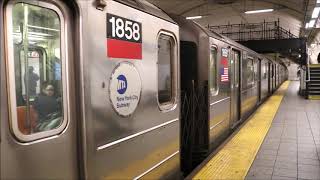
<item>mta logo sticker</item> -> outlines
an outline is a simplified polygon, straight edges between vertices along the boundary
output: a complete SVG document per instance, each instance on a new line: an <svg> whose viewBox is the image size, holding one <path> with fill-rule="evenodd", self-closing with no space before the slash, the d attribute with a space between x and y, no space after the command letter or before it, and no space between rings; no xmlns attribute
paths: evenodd
<svg viewBox="0 0 320 180"><path fill-rule="evenodd" d="M128 117L133 114L138 106L142 89L142 84L139 72L132 63L128 62L122 62L117 65L114 69L111 75L109 83L109 97L113 108L116 113L117 114L122 117Z"/></svg>
<svg viewBox="0 0 320 180"><path fill-rule="evenodd" d="M124 94L126 92L127 88L127 80L125 76L121 74L121 75L118 76L117 79L118 80L117 91L119 94Z"/></svg>

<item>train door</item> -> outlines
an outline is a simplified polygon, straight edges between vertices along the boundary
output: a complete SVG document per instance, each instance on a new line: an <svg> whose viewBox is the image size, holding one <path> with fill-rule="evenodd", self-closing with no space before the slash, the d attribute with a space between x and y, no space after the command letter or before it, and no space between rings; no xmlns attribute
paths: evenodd
<svg viewBox="0 0 320 180"><path fill-rule="evenodd" d="M269 61L267 64L268 77L267 75L268 81L268 96L271 92L271 65Z"/></svg>
<svg viewBox="0 0 320 180"><path fill-rule="evenodd" d="M273 93L275 89L275 80L274 82L275 78L275 72L274 65L272 62L271 67L272 74L271 77L271 84L272 85L271 88L272 86L271 91Z"/></svg>
<svg viewBox="0 0 320 180"><path fill-rule="evenodd" d="M277 63L276 65L276 87L278 87L279 83L279 67Z"/></svg>
<svg viewBox="0 0 320 180"><path fill-rule="evenodd" d="M274 89L276 90L278 86L278 80L277 82L278 76L278 65L276 64L274 64Z"/></svg>
<svg viewBox="0 0 320 180"><path fill-rule="evenodd" d="M273 67L273 92L275 92L276 88L276 64L274 64Z"/></svg>
<svg viewBox="0 0 320 180"><path fill-rule="evenodd" d="M279 63L278 68L278 87L280 85L281 79L281 72L282 74L281 70L281 66Z"/></svg>
<svg viewBox="0 0 320 180"><path fill-rule="evenodd" d="M7 91L2 91L1 108L1 125L2 129L1 140L1 179L23 179L27 177L31 179L45 179L49 177L53 179L78 179L78 169L76 125L76 114L74 98L74 77L72 43L72 30L68 8L63 3L56 1L43 1L15 0L6 2L5 9L5 49L5 55L6 71L1 71L1 80L1 88Z"/></svg>
<svg viewBox="0 0 320 180"><path fill-rule="evenodd" d="M257 80L258 78L258 102L262 101L261 100L261 88L262 90L261 85L261 77L262 79L261 75L261 71L262 69L261 68L262 64L262 60L260 59L258 59L258 72L257 76L258 74Z"/></svg>
<svg viewBox="0 0 320 180"><path fill-rule="evenodd" d="M240 56L240 51L232 49L231 56L231 73L232 71L231 78L231 120L232 124L231 125L232 127L236 126L240 119L240 75L240 60L241 54Z"/></svg>
<svg viewBox="0 0 320 180"><path fill-rule="evenodd" d="M270 71L269 80L269 93L272 94L273 92L273 65L270 61L269 64L269 73Z"/></svg>

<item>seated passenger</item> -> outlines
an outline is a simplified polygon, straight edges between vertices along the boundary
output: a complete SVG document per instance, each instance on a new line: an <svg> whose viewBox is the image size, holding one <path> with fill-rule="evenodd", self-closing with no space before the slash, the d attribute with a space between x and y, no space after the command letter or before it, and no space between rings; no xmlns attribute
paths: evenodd
<svg viewBox="0 0 320 180"><path fill-rule="evenodd" d="M61 111L60 104L56 97L54 95L54 86L48 83L44 83L42 86L42 90L38 97L35 99L34 103L34 107L38 115L38 119L36 127L37 131L43 131L53 129L60 125L61 117Z"/></svg>

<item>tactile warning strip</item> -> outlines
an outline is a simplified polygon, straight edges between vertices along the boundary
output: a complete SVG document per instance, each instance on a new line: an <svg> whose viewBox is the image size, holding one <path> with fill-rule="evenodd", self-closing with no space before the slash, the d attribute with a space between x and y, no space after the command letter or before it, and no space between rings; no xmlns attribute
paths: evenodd
<svg viewBox="0 0 320 180"><path fill-rule="evenodd" d="M310 67L320 67L320 64L309 64Z"/></svg>
<svg viewBox="0 0 320 180"><path fill-rule="evenodd" d="M309 94L308 99L313 100L320 100L320 95L310 95Z"/></svg>
<svg viewBox="0 0 320 180"><path fill-rule="evenodd" d="M229 179L244 179L251 166L260 147L270 127L276 113L278 109L289 84L289 81L287 81L281 85L281 86L265 103L260 106L254 114L247 122L239 131L235 136L231 138L221 150L198 171L192 179Z"/></svg>

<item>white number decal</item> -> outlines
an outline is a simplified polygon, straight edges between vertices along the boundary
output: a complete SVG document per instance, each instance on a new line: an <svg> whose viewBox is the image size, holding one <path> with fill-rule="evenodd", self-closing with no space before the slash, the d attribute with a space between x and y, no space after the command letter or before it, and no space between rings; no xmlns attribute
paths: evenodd
<svg viewBox="0 0 320 180"><path fill-rule="evenodd" d="M136 23L134 23L133 26L133 36L134 40L138 41L140 38L140 28L138 24Z"/></svg>
<svg viewBox="0 0 320 180"><path fill-rule="evenodd" d="M119 17L111 16L109 20L108 20L110 24L109 24L111 27L108 32L108 36L110 36L114 38L117 38L125 40L129 40L140 41L141 37L140 31L141 27L140 28L141 24L140 23Z"/></svg>
<svg viewBox="0 0 320 180"><path fill-rule="evenodd" d="M125 34L124 29L124 23L122 19L118 18L116 21L116 33L119 38L122 38L124 35Z"/></svg>
<svg viewBox="0 0 320 180"><path fill-rule="evenodd" d="M133 31L132 33L132 28L131 27L133 23L130 21L126 21L125 25L125 29L126 33L125 35L128 40L132 39ZM127 34L128 31L129 34Z"/></svg>
<svg viewBox="0 0 320 180"><path fill-rule="evenodd" d="M109 21L112 25L112 31L111 29L112 33L112 37L113 37L117 36L115 34L115 19L113 16Z"/></svg>

